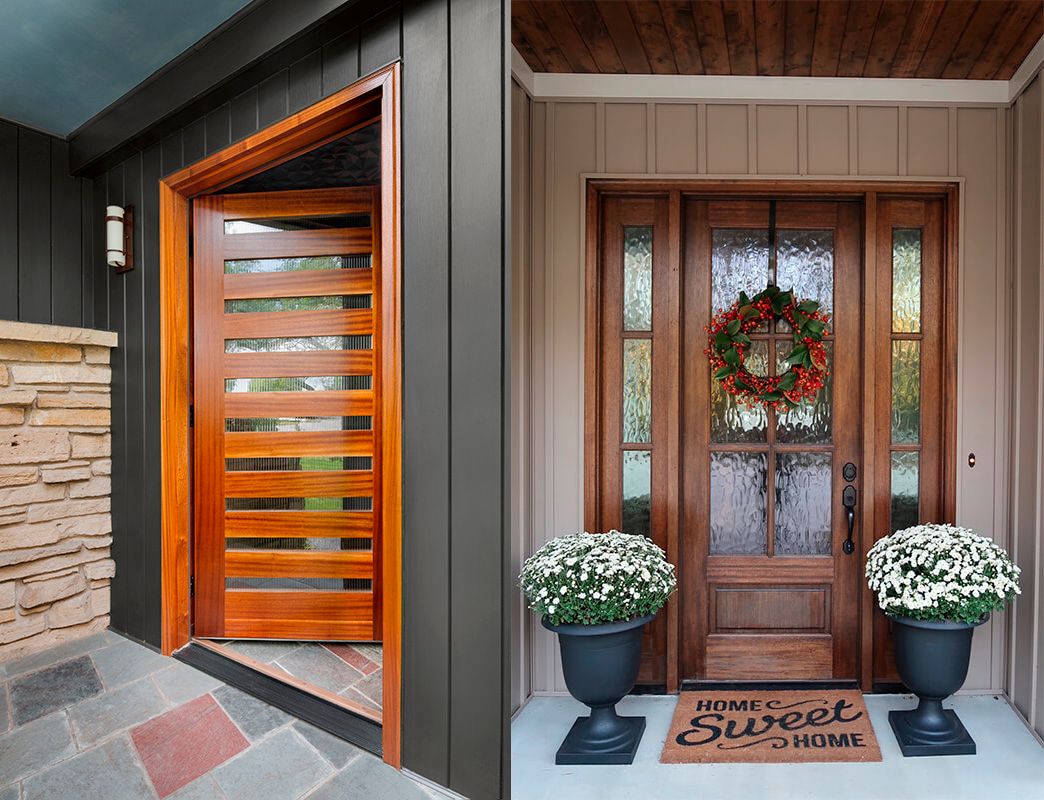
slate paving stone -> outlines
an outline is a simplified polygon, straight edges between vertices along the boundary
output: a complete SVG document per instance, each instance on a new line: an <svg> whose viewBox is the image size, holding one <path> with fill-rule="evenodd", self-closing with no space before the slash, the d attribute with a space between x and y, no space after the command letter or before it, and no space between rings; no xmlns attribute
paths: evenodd
<svg viewBox="0 0 1044 800"><path fill-rule="evenodd" d="M338 693L359 680L361 673L325 648L317 645L301 648L277 660L274 665L290 674L316 686Z"/></svg>
<svg viewBox="0 0 1044 800"><path fill-rule="evenodd" d="M226 800L224 793L219 789L210 775L205 775L168 796L167 800Z"/></svg>
<svg viewBox="0 0 1044 800"><path fill-rule="evenodd" d="M6 684L0 684L0 734L4 733L10 729L11 723L8 695L8 689Z"/></svg>
<svg viewBox="0 0 1044 800"><path fill-rule="evenodd" d="M348 762L364 753L362 749L344 740L305 722L299 721L292 726L302 736L328 761L337 769L343 768Z"/></svg>
<svg viewBox="0 0 1044 800"><path fill-rule="evenodd" d="M379 666L383 666L383 648L381 644L377 643L355 643L350 645L357 650L370 660Z"/></svg>
<svg viewBox="0 0 1044 800"><path fill-rule="evenodd" d="M366 798L366 800L431 800L430 796L405 775L380 761L375 757L367 755L358 759L321 786L314 792L308 795L308 800L344 800L348 798Z"/></svg>
<svg viewBox="0 0 1044 800"><path fill-rule="evenodd" d="M153 674L152 678L164 696L171 705L176 706L197 698L222 685L220 681L194 668L179 662L175 661L173 665Z"/></svg>
<svg viewBox="0 0 1044 800"><path fill-rule="evenodd" d="M25 800L93 800L98 797L107 800L142 800L153 796L148 779L130 744L125 737L120 737L69 759L25 780L23 787Z"/></svg>
<svg viewBox="0 0 1044 800"><path fill-rule="evenodd" d="M292 721L294 718L277 708L230 686L220 686L211 693L250 741L256 741L272 731Z"/></svg>
<svg viewBox="0 0 1044 800"><path fill-rule="evenodd" d="M365 695L358 691L353 686L339 693L342 697L376 711L382 711L381 706Z"/></svg>
<svg viewBox="0 0 1044 800"><path fill-rule="evenodd" d="M0 791L0 800L20 800L21 796L21 791L19 785L14 785Z"/></svg>
<svg viewBox="0 0 1044 800"><path fill-rule="evenodd" d="M84 656L36 671L9 681L10 699L14 726L19 726L101 693L104 689L90 656Z"/></svg>
<svg viewBox="0 0 1044 800"><path fill-rule="evenodd" d="M301 644L297 642L265 641L243 641L230 641L222 644L227 647L241 654L262 662L268 664L300 648Z"/></svg>
<svg viewBox="0 0 1044 800"><path fill-rule="evenodd" d="M68 719L64 713L57 713L22 726L0 737L0 785L14 783L59 761L74 755L76 751Z"/></svg>
<svg viewBox="0 0 1044 800"><path fill-rule="evenodd" d="M92 656L101 677L106 686L110 690L151 674L172 664L172 660L154 652L145 647L125 639L94 652Z"/></svg>
<svg viewBox="0 0 1044 800"><path fill-rule="evenodd" d="M159 797L164 798L190 783L248 747L249 743L215 699L210 694L195 699L132 729L131 737Z"/></svg>
<svg viewBox="0 0 1044 800"><path fill-rule="evenodd" d="M212 771L212 776L229 800L296 800L327 778L334 770L295 732L289 728L278 732L258 743L236 758Z"/></svg>
<svg viewBox="0 0 1044 800"><path fill-rule="evenodd" d="M97 633L61 644L33 654L9 661L5 665L7 678L12 678L69 660L107 646L108 642L105 633Z"/></svg>
<svg viewBox="0 0 1044 800"><path fill-rule="evenodd" d="M383 670L378 670L353 684L344 696L359 700L350 693L357 693L364 699L360 701L372 707L381 708L383 699Z"/></svg>
<svg viewBox="0 0 1044 800"><path fill-rule="evenodd" d="M380 664L374 662L352 645L333 643L324 643L324 647L361 672L364 676L370 674L380 668Z"/></svg>
<svg viewBox="0 0 1044 800"><path fill-rule="evenodd" d="M144 678L71 707L68 711L78 746L82 750L116 734L126 730L166 711L167 705L154 683Z"/></svg>

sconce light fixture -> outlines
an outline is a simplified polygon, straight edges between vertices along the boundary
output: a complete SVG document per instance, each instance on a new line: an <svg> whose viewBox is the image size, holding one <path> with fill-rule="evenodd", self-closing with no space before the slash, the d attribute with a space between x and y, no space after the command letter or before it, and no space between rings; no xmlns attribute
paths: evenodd
<svg viewBox="0 0 1044 800"><path fill-rule="evenodd" d="M125 207L110 205L106 207L106 257L108 265L114 267L117 274L133 269L134 265L133 254L133 206L129 205Z"/></svg>

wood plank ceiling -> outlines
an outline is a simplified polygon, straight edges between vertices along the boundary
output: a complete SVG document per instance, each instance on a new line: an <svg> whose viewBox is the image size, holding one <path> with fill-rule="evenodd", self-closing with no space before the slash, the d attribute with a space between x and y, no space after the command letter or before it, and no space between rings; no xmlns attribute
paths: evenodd
<svg viewBox="0 0 1044 800"><path fill-rule="evenodd" d="M1033 0L762 0L512 0L512 42L535 72L923 78L1009 80L1044 32L1044 2Z"/></svg>

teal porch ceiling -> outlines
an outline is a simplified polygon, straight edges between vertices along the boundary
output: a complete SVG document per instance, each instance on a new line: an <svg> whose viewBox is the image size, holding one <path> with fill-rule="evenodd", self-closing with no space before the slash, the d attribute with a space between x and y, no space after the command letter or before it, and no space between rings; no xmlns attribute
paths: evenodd
<svg viewBox="0 0 1044 800"><path fill-rule="evenodd" d="M250 3L250 0L0 0L0 117L65 136L190 47Z"/></svg>

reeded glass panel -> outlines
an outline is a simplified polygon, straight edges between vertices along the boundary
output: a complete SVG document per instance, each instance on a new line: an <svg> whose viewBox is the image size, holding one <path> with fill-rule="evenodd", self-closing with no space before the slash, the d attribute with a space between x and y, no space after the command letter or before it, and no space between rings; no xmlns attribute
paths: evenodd
<svg viewBox="0 0 1044 800"><path fill-rule="evenodd" d="M813 400L804 400L798 407L777 415L777 441L785 443L804 443L829 444L832 440L832 417L833 375L828 373L824 378L824 385ZM784 362L791 350L792 342L779 341L777 345L776 357L777 363L777 374L781 374L790 367ZM827 359L827 370L832 373L833 369L832 356L833 342L824 342Z"/></svg>
<svg viewBox="0 0 1044 800"><path fill-rule="evenodd" d="M365 335L257 338L243 339L225 339L225 353L276 352L297 352L323 350L351 350L372 349L372 334Z"/></svg>
<svg viewBox="0 0 1044 800"><path fill-rule="evenodd" d="M359 471L372 471L372 456L332 456L278 457L255 457L226 458L226 471L233 471Z"/></svg>
<svg viewBox="0 0 1044 800"><path fill-rule="evenodd" d="M893 297L892 302L893 332L919 332L921 328L921 274L922 234L920 229L894 229L893 234Z"/></svg>
<svg viewBox="0 0 1044 800"><path fill-rule="evenodd" d="M240 393L290 391L324 391L347 390L367 390L372 388L372 375L351 375L348 376L298 377L259 378L230 378L225 380L225 392L230 393Z"/></svg>
<svg viewBox="0 0 1044 800"><path fill-rule="evenodd" d="M308 497L282 497L245 498L226 497L226 511L343 511L372 511L372 498Z"/></svg>
<svg viewBox="0 0 1044 800"><path fill-rule="evenodd" d="M820 304L820 311L832 313L833 307L834 234L832 230L789 230L779 229L777 233L777 285L784 290L793 289L794 297L800 300L814 300Z"/></svg>
<svg viewBox="0 0 1044 800"><path fill-rule="evenodd" d="M891 452L891 508L890 533L919 524L919 451Z"/></svg>
<svg viewBox="0 0 1044 800"><path fill-rule="evenodd" d="M625 339L624 343L623 360L623 442L628 443L647 443L651 441L652 363L652 341L648 339Z"/></svg>
<svg viewBox="0 0 1044 800"><path fill-rule="evenodd" d="M259 313L289 311L336 310L351 309L368 309L372 307L372 294L356 295L270 298L235 299L225 301L225 313Z"/></svg>
<svg viewBox="0 0 1044 800"><path fill-rule="evenodd" d="M302 217L246 219L240 220L225 220L224 225L224 234L260 233L268 232L335 229L359 227L369 227L371 216L367 213L355 213L353 214L319 215Z"/></svg>
<svg viewBox="0 0 1044 800"><path fill-rule="evenodd" d="M892 341L892 382L891 401L892 443L918 443L920 438L920 341Z"/></svg>
<svg viewBox="0 0 1044 800"><path fill-rule="evenodd" d="M775 554L780 555L829 555L831 551L831 454L815 452L794 453L777 452L775 478Z"/></svg>
<svg viewBox="0 0 1044 800"><path fill-rule="evenodd" d="M622 488L622 533L650 535L651 527L651 451L646 450L623 451Z"/></svg>
<svg viewBox="0 0 1044 800"><path fill-rule="evenodd" d="M266 418L226 418L226 432L250 432L273 431L285 432L304 431L335 431L348 430L355 431L372 429L372 416L366 415L340 417L288 417Z"/></svg>
<svg viewBox="0 0 1044 800"><path fill-rule="evenodd" d="M323 256L233 260L225 260L224 274L263 273L344 269L357 268L370 268L372 264L372 255L367 254L350 256Z"/></svg>
<svg viewBox="0 0 1044 800"><path fill-rule="evenodd" d="M767 550L767 466L766 455L762 453L743 453L711 452L710 457L710 554L765 554Z"/></svg>
<svg viewBox="0 0 1044 800"><path fill-rule="evenodd" d="M723 391L719 382L712 377L710 397L710 427L711 443L736 443L765 442L767 435L767 413L762 406L752 409L740 403L736 397ZM766 375L768 371L768 343L763 340L754 340L746 354L744 362L750 372L757 375Z"/></svg>
<svg viewBox="0 0 1044 800"><path fill-rule="evenodd" d="M712 230L712 313L716 314L721 309L730 307L738 298L740 290L752 295L765 289L769 281L768 231L756 229L731 229L721 228Z"/></svg>
<svg viewBox="0 0 1044 800"><path fill-rule="evenodd" d="M249 590L282 591L287 590L310 591L329 591L368 592L372 591L372 579L354 578L307 578L297 577L293 578L279 577L256 578L252 577L226 577L226 590Z"/></svg>
<svg viewBox="0 0 1044 800"><path fill-rule="evenodd" d="M651 226L624 226L624 331L650 331L652 326L652 246L653 230Z"/></svg>
<svg viewBox="0 0 1044 800"><path fill-rule="evenodd" d="M268 550L291 551L295 550L312 551L344 551L367 552L372 550L372 538L367 537L351 538L339 538L267 537L226 537L226 550Z"/></svg>

